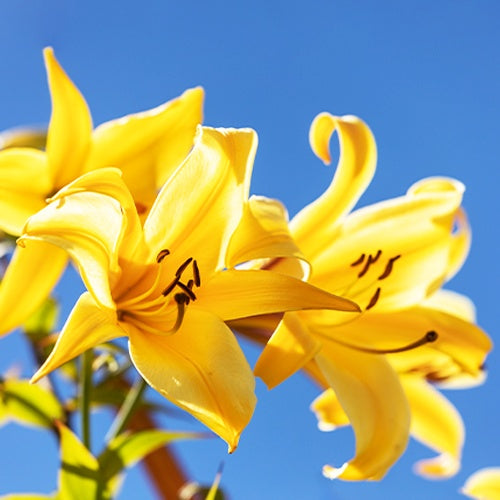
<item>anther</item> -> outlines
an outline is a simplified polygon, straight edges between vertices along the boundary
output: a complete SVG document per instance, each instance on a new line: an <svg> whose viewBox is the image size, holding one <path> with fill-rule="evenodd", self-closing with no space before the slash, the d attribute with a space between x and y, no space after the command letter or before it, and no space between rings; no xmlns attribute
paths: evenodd
<svg viewBox="0 0 500 500"><path fill-rule="evenodd" d="M194 282L197 287L200 287L201 283L201 279L199 269L196 260L193 260L193 272Z"/></svg>
<svg viewBox="0 0 500 500"><path fill-rule="evenodd" d="M192 290L182 282L178 281L177 284L177 286L183 290L192 301L196 300L196 296Z"/></svg>
<svg viewBox="0 0 500 500"><path fill-rule="evenodd" d="M350 264L351 267L354 267L360 264L364 261L365 255L365 253L362 253L360 257L355 261Z"/></svg>
<svg viewBox="0 0 500 500"><path fill-rule="evenodd" d="M161 263L164 258L170 254L170 251L167 249L162 249L158 254L156 258L156 260L158 264Z"/></svg>
<svg viewBox="0 0 500 500"><path fill-rule="evenodd" d="M402 255L397 255L389 260L384 271L378 278L378 280L382 280L386 278L391 274L393 267L395 261L399 259Z"/></svg>
<svg viewBox="0 0 500 500"><path fill-rule="evenodd" d="M438 337L438 335L436 331L432 330L432 331L427 332L425 338L426 338L426 342L430 343L436 341Z"/></svg>
<svg viewBox="0 0 500 500"><path fill-rule="evenodd" d="M376 255L373 257L370 256L371 260L371 263L375 263L378 260L382 253L382 250L380 249L378 249Z"/></svg>
<svg viewBox="0 0 500 500"><path fill-rule="evenodd" d="M192 290L194 285L194 281L193 279L189 279L186 286L191 290Z"/></svg>
<svg viewBox="0 0 500 500"><path fill-rule="evenodd" d="M366 274L368 272L370 265L376 262L382 253L383 252L379 249L374 257L370 254L369 253L368 258L363 268L358 274L358 278L360 278Z"/></svg>
<svg viewBox="0 0 500 500"><path fill-rule="evenodd" d="M175 273L177 277L180 277L184 271L194 258L190 257L182 264L181 265Z"/></svg>
<svg viewBox="0 0 500 500"><path fill-rule="evenodd" d="M165 296L169 295L178 283L179 281L179 277L175 276L177 277L162 291L162 295Z"/></svg>
<svg viewBox="0 0 500 500"><path fill-rule="evenodd" d="M366 306L366 310L368 310L374 307L378 301L379 297L380 297L381 289L379 286L370 300L369 304Z"/></svg>
<svg viewBox="0 0 500 500"><path fill-rule="evenodd" d="M174 295L174 298L177 304L180 305L187 304L189 301L189 297L184 293L178 293Z"/></svg>

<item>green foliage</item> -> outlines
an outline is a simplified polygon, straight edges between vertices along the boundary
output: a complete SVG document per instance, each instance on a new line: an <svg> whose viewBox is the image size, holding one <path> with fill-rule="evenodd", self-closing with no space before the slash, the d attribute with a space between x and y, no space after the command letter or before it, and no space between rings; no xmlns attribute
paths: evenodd
<svg viewBox="0 0 500 500"><path fill-rule="evenodd" d="M20 424L44 428L54 428L54 420L64 420L64 411L56 397L49 391L39 385L30 384L27 380L6 379L0 382L0 423L11 421L15 421Z"/></svg>

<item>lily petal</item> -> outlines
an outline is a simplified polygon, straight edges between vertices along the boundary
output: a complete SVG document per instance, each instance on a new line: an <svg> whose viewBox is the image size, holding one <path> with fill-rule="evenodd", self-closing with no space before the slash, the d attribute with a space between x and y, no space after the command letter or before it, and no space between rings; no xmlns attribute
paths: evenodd
<svg viewBox="0 0 500 500"><path fill-rule="evenodd" d="M410 434L427 446L439 452L439 456L432 459L419 461L415 466L416 472L428 478L443 478L450 477L458 472L460 465L461 453L464 441L465 432L463 423L459 413L449 401L429 384L419 376L402 376L401 381L409 402L412 416Z"/></svg>
<svg viewBox="0 0 500 500"><path fill-rule="evenodd" d="M321 343L316 341L298 315L293 313L287 313L270 339L258 359L254 369L254 374L262 379L269 389L271 389L279 384L302 368L318 353L321 348Z"/></svg>
<svg viewBox="0 0 500 500"><path fill-rule="evenodd" d="M387 355L390 362L399 372L415 372L436 382L445 382L456 379L473 382L480 376L487 353L491 350L492 344L488 336L477 326L456 316L432 307L417 306L406 310L387 313L370 313L362 315L354 322L337 325L330 323L330 311L317 311L308 315L308 326L312 332L327 343L327 339L334 341L338 339L341 343L346 341L355 346L387 350L399 348L416 342L423 338L428 331L437 332L437 340L406 351Z"/></svg>
<svg viewBox="0 0 500 500"><path fill-rule="evenodd" d="M286 208L278 200L257 196L252 196L245 205L241 221L233 234L228 248L227 267L231 268L245 262L260 259L280 259L280 264L283 258L292 259L301 264L299 273L294 277L303 278L309 274L309 266L291 236L288 225L288 214ZM274 268L275 261L268 262L261 267L268 268L272 265L274 271L283 272Z"/></svg>
<svg viewBox="0 0 500 500"><path fill-rule="evenodd" d="M32 384L57 368L91 348L115 338L127 335L118 324L115 312L101 308L89 293L85 292L80 296L63 328L51 353L44 363L31 379Z"/></svg>
<svg viewBox="0 0 500 500"><path fill-rule="evenodd" d="M28 218L46 205L45 199L52 188L44 152L35 149L25 148L21 149L11 148L0 152L0 228L10 234L17 236L21 234L23 226Z"/></svg>
<svg viewBox="0 0 500 500"><path fill-rule="evenodd" d="M479 500L497 500L500 496L500 467L487 467L489 468L484 468L477 471L469 477L461 490L462 493L472 498Z"/></svg>
<svg viewBox="0 0 500 500"><path fill-rule="evenodd" d="M449 272L450 252L453 242L451 234L455 214L461 202L463 186L456 181L449 179L439 179L440 190L422 192L386 201L360 209L349 215L338 228L332 243L325 240L322 253L313 260L313 275L311 282L332 292L351 298L365 307L370 308L377 288L381 289L375 311L399 310L419 303L439 287ZM361 263L360 255L366 258ZM436 184L436 179L428 182Z"/></svg>
<svg viewBox="0 0 500 500"><path fill-rule="evenodd" d="M228 270L214 274L211 279L202 286L197 294L196 307L211 311L225 321L270 313L308 309L332 309L353 312L359 312L358 306L351 301L328 293L296 278L266 270Z"/></svg>
<svg viewBox="0 0 500 500"><path fill-rule="evenodd" d="M336 117L327 113L322 113L314 119L309 134L312 150L326 163L330 162L328 143L334 130L338 131L340 146L340 157L334 177L328 189L316 200L310 204L295 216L290 225L294 238L308 259L313 258L317 251L321 249L337 222L352 209L372 178L375 170L377 153L375 141L371 132L367 125L357 117L352 116Z"/></svg>
<svg viewBox="0 0 500 500"><path fill-rule="evenodd" d="M240 220L244 204L248 194L250 176L257 144L257 137L254 131L249 129L212 129L203 127L199 131L194 148L182 166L169 179L159 194L144 225L145 240L151 250L152 258L161 250L166 248L170 250L170 261L179 265L188 257L196 258L201 274L201 278L212 273L215 269L223 267L226 249L231 235Z"/></svg>
<svg viewBox="0 0 500 500"><path fill-rule="evenodd" d="M318 428L323 431L332 431L339 427L349 425L349 419L346 414L332 388L328 388L313 401L310 408L315 414L318 421Z"/></svg>
<svg viewBox="0 0 500 500"><path fill-rule="evenodd" d="M125 220L122 229L122 236L119 240L120 244L120 248L119 252L122 259L131 260L144 243L142 227L132 195L122 178L122 173L118 168L104 167L95 170L81 176L60 190L48 201L53 202L61 201L61 205L66 198L80 192L91 192L104 195L118 201L125 215ZM142 259L147 257L145 255L141 255Z"/></svg>
<svg viewBox="0 0 500 500"><path fill-rule="evenodd" d="M147 207L151 207L157 192L187 155L192 147L197 126L202 122L204 89L194 88L184 92L181 96L151 110L130 115L104 123L94 130L91 150L85 167L87 171L106 166L117 166L123 171L124 179L131 191L135 200Z"/></svg>
<svg viewBox="0 0 500 500"><path fill-rule="evenodd" d="M383 356L366 354L340 346L328 349L326 345L316 357L316 361L338 398L353 428L356 438L356 456L340 468L335 468L328 465L324 466L323 473L326 477L352 480L381 479L404 451L409 437L410 412L406 398L397 375Z"/></svg>
<svg viewBox="0 0 500 500"><path fill-rule="evenodd" d="M130 347L131 357L137 369L149 384L168 399L193 415L211 429L228 443L230 453L236 449L242 431L248 423L253 413L256 401L254 393L255 381L250 368L233 334L221 320L212 314L188 306L181 328L173 335L166 337L160 335L146 334L129 327Z"/></svg>
<svg viewBox="0 0 500 500"><path fill-rule="evenodd" d="M26 248L17 248L14 253L4 276L0 284L0 334L6 333L24 323L41 305L49 295L66 266L68 258L66 252L52 245L39 241L34 242L26 242Z"/></svg>
<svg viewBox="0 0 500 500"><path fill-rule="evenodd" d="M84 191L75 193L52 203L29 219L25 227L25 234L17 241L21 246L27 240L35 240L53 244L67 251L78 266L83 280L98 302L105 307L115 308L110 289L110 282L120 271L115 250L122 233L122 223L123 215L119 203L112 198L97 193Z"/></svg>
<svg viewBox="0 0 500 500"><path fill-rule="evenodd" d="M58 189L68 183L83 173L83 166L89 150L92 130L92 120L86 103L83 97L59 64L54 55L52 48L45 48L44 52L45 62L52 100L52 113L47 135L47 148L48 162L54 184Z"/></svg>

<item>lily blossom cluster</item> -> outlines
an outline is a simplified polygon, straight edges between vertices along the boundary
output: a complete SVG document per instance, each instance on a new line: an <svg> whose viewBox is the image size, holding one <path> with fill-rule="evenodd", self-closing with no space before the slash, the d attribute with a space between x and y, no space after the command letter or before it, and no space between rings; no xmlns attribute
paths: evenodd
<svg viewBox="0 0 500 500"><path fill-rule="evenodd" d="M355 456L340 466L324 465L324 476L349 480L380 480L403 453L411 435L437 452L437 457L417 463L417 472L428 477L447 477L459 471L465 429L457 409L438 391L440 387L469 387L483 382L485 357L491 348L490 338L475 323L474 307L468 298L442 288L464 263L470 245L470 229L462 203L464 187L458 180L437 177L418 181L403 196L358 209L353 209L375 173L376 143L368 126L357 117L319 114L310 128L310 146L320 159L330 164L329 142L334 131L339 135L340 156L333 180L324 193L290 220L281 201L248 194L258 135L251 129L213 128L202 125L203 89L195 88L155 109L110 121L94 129L85 100L56 60L52 50L46 48L45 59L53 108L44 150L5 135L0 157L0 229L18 240L0 284L0 331L3 335L19 327L47 300L70 259L75 264L87 290L77 299L51 351L31 379L34 383L89 350L128 337L129 358L143 380L175 405L191 414L224 440L233 453L255 409L255 376L260 377L271 389L301 369L323 390L311 406L323 431L351 424L356 438ZM238 343L238 336L250 338L263 347L253 370Z"/></svg>

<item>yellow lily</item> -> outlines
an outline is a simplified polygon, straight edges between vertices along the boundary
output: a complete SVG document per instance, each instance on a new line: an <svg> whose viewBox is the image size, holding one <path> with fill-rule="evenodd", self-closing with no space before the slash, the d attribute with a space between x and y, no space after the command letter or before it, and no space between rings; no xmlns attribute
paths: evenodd
<svg viewBox="0 0 500 500"><path fill-rule="evenodd" d="M27 219L46 205L46 199L82 174L103 167L113 166L122 169L124 179L131 189L138 208L145 215L151 206L160 187L191 149L196 128L202 119L203 92L201 88L190 89L180 97L151 110L104 123L93 130L91 117L85 100L58 63L51 48L46 48L44 54L52 102L52 113L47 135L46 151L28 147L7 147L0 152L0 230L18 237ZM24 322L40 305L54 287L67 263L66 252L52 246L40 243L21 253L15 252L0 285L0 334L6 333ZM3 140L4 146L15 145L16 141ZM32 142L32 137L27 136L27 140Z"/></svg>
<svg viewBox="0 0 500 500"><path fill-rule="evenodd" d="M477 500L498 500L500 497L500 467L487 467L489 468L484 468L477 471L468 478L461 491L464 495Z"/></svg>
<svg viewBox="0 0 500 500"><path fill-rule="evenodd" d="M465 215L460 208L464 185L451 179L433 178L416 183L404 196L350 212L374 175L377 148L369 128L355 116L337 117L324 113L314 119L310 133L311 147L320 158L329 163L329 139L336 129L339 136L341 155L333 181L324 194L294 217L287 228L286 211L276 208L277 202L255 198L250 200L244 217L233 238L235 260L268 259L258 262L260 266L306 279L315 286L355 301L362 306L363 313L356 315L331 311L303 311L286 314L268 341L274 318L257 318L233 323L235 328L266 344L253 372L272 388L303 367L325 388L330 387L328 402L335 396L344 416L330 425L352 424L356 438L356 456L340 468L325 467L325 475L349 480L380 479L405 449L409 432L441 452L440 463L422 465L419 470L430 475L448 475L457 471L463 437L461 421L449 404L438 401L444 416L433 426L423 423L425 416L422 394L432 389L402 380L401 373L418 374L431 380L477 381L486 354L492 346L488 337L463 314L450 312L450 304L460 300L435 291L459 269L468 251L470 234ZM443 420L453 423L453 432L439 432ZM262 242L257 252L250 242L256 240ZM297 257L310 266L299 266ZM464 298L459 305L465 309Z"/></svg>
<svg viewBox="0 0 500 500"><path fill-rule="evenodd" d="M78 266L88 291L81 296L66 323L50 356L32 379L38 379L89 348L117 337L128 336L131 359L146 381L167 398L199 419L227 442L231 451L236 448L241 432L251 417L255 403L253 375L231 331L223 322L257 314L268 314L311 307L330 307L353 311L359 310L351 301L336 297L292 277L261 270L236 271L226 270L225 257L228 241L241 216L249 188L251 168L256 147L256 134L251 130L222 130L202 128L186 161L167 180L142 226L130 193L116 169L100 169L83 176L61 190L47 207L30 218L19 241L26 249L35 242L57 245L69 253Z"/></svg>

